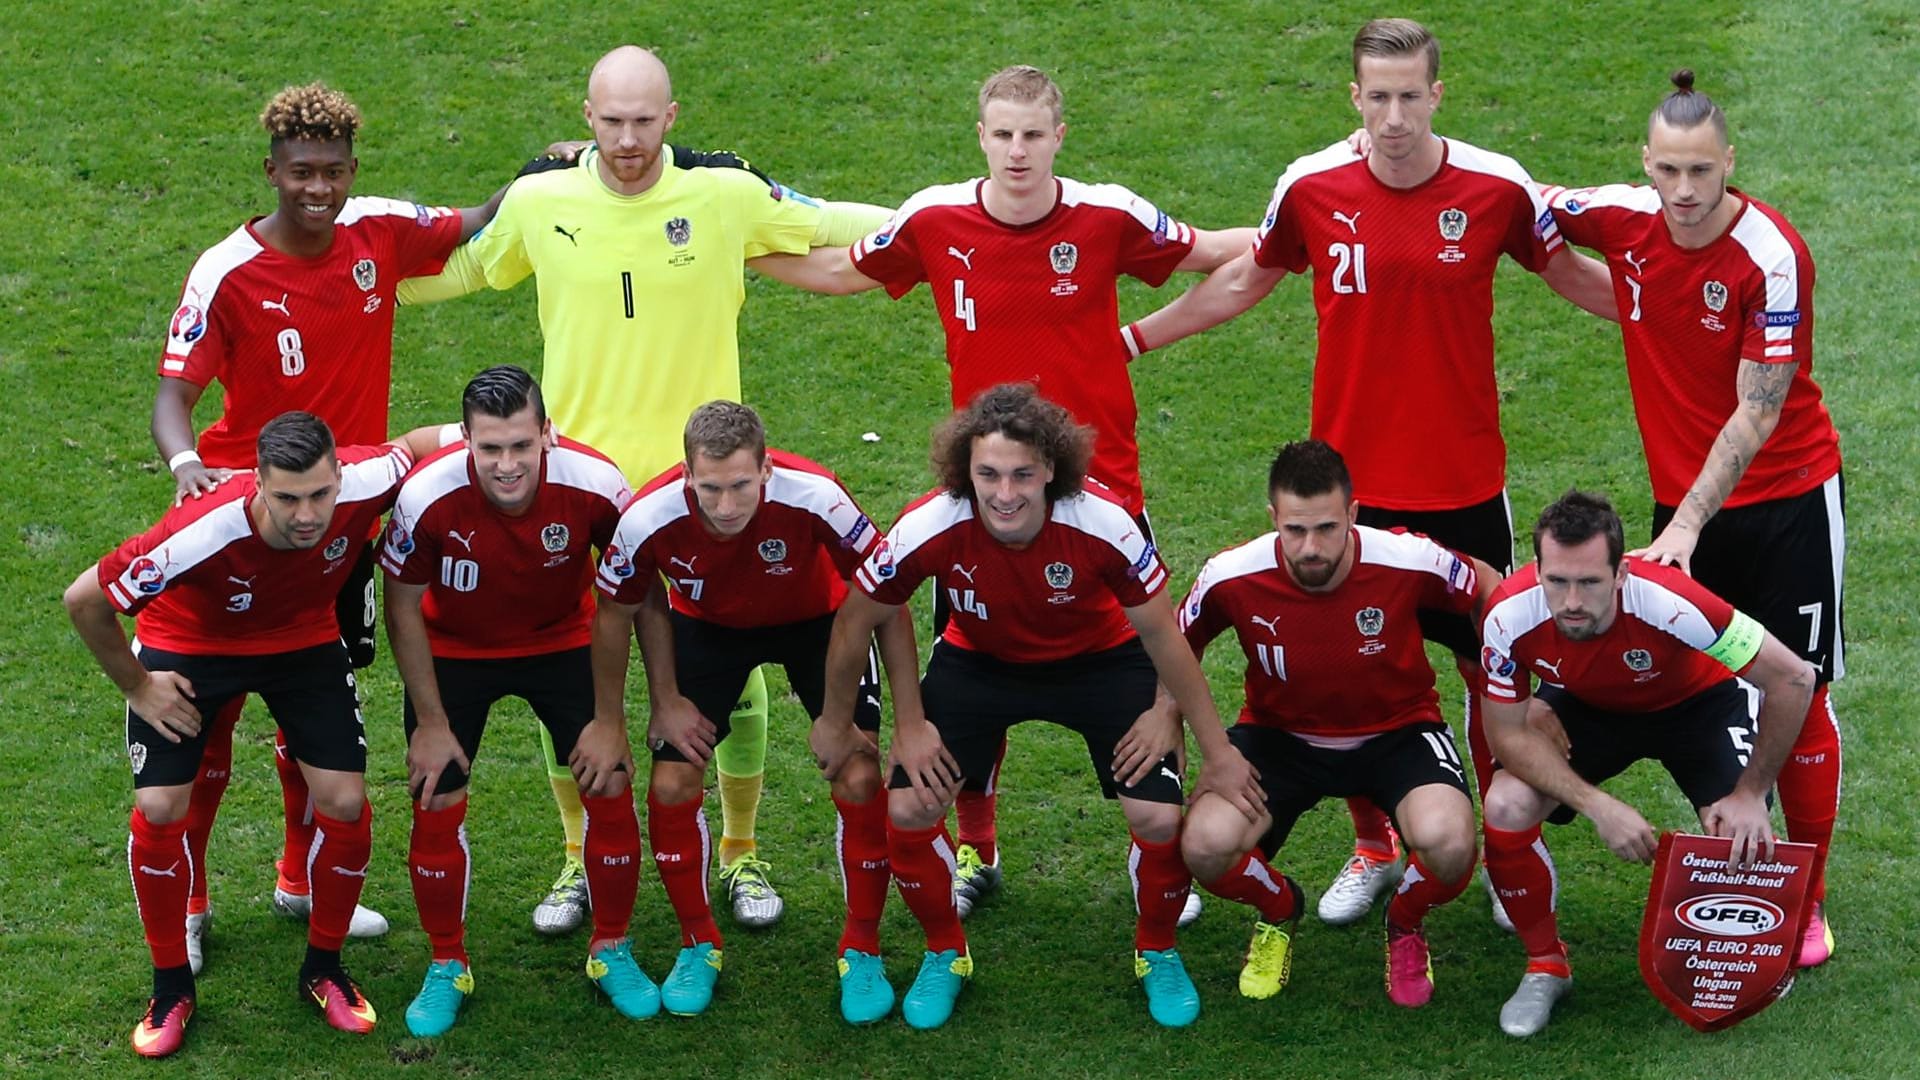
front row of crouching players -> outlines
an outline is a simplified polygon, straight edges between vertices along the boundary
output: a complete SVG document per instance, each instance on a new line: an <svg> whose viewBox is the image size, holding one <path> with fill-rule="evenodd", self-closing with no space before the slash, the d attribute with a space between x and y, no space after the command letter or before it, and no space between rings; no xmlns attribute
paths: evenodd
<svg viewBox="0 0 1920 1080"><path fill-rule="evenodd" d="M932 455L941 487L911 503L864 561L834 625L827 665L827 702L811 736L816 755L830 777L854 767L869 745L856 733L852 711L872 631L898 623L915 588L932 577L953 612L920 680L909 634L882 638L880 647L894 701L887 849L901 895L927 934L927 951L901 1008L908 1025L929 1029L944 1024L974 966L953 900L954 848L943 822L958 789L986 782L1008 727L1029 719L1047 719L1082 735L1104 793L1118 799L1132 836L1128 864L1137 910L1135 968L1156 1021L1173 1027L1197 1018L1199 998L1175 948L1175 930L1192 881L1177 847L1184 799L1178 753L1182 738L1172 710L1154 708L1160 682L1187 718L1204 758L1198 791L1213 793L1250 822L1260 816L1262 799L1253 771L1225 736L1197 661L1184 643L1164 591L1168 576L1153 546L1121 504L1086 476L1091 434L1025 384L986 390L936 431Z"/></svg>
<svg viewBox="0 0 1920 1080"><path fill-rule="evenodd" d="M1417 1008L1431 1000L1433 981L1423 923L1428 911L1457 897L1471 880L1476 854L1474 816L1461 758L1441 713L1419 626L1422 613L1473 616L1499 577L1489 565L1417 535L1357 525L1352 481L1339 454L1321 441L1304 441L1282 447L1269 469L1269 511L1275 530L1216 556L1205 565L1180 612L1180 623L1196 656L1221 632L1232 629L1246 658L1245 705L1228 737L1258 772L1266 800L1254 820L1213 792L1198 795L1186 820L1182 849L1195 879L1216 895L1249 905L1259 912L1239 984L1244 996L1267 999L1284 987L1290 973L1293 935L1304 905L1301 887L1270 864L1298 818L1323 798L1365 798L1388 813L1410 852L1409 864L1385 913L1386 993L1395 1004Z"/></svg>
<svg viewBox="0 0 1920 1080"><path fill-rule="evenodd" d="M685 462L651 481L626 508L599 568L600 607L593 629L595 722L623 728L629 635L637 628L652 708L645 742L652 755L648 805L648 836L656 867L681 929L679 957L647 1008L694 1016L707 1008L722 966L722 938L713 916L707 888L711 842L701 800L706 771L751 672L762 664L781 663L809 716L821 715L829 637L853 570L878 546L879 533L837 478L813 462L768 447L761 419L746 405L718 400L695 409L685 428ZM862 749L831 777L847 917L837 949L842 1012L852 1022L875 1021L890 1012L894 1000L879 967L879 924L889 884L886 827L887 801L874 751L881 715L876 679L859 687L851 717L861 730L849 742ZM903 613L878 625L882 647L910 659L914 649L909 620Z"/></svg>

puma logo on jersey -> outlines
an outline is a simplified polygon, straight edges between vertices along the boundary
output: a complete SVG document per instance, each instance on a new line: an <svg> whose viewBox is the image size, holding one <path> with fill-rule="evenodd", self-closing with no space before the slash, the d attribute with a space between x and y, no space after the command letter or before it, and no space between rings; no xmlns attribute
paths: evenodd
<svg viewBox="0 0 1920 1080"><path fill-rule="evenodd" d="M1550 663L1542 659L1536 658L1535 663L1541 668L1549 672L1556 679L1561 678L1560 665L1564 661L1558 661Z"/></svg>
<svg viewBox="0 0 1920 1080"><path fill-rule="evenodd" d="M1624 259L1636 274L1644 273L1644 268L1646 261L1644 257L1636 260L1633 251L1630 249L1625 252Z"/></svg>
<svg viewBox="0 0 1920 1080"><path fill-rule="evenodd" d="M970 259L977 248L969 248L964 254L959 251L957 247L949 246L946 252L962 262L969 271L972 269Z"/></svg>
<svg viewBox="0 0 1920 1080"><path fill-rule="evenodd" d="M670 564L682 566L689 575L695 573L695 564L698 557L697 555L684 560L678 557L669 557Z"/></svg>
<svg viewBox="0 0 1920 1080"><path fill-rule="evenodd" d="M1351 234L1357 235L1357 220L1363 211L1357 211L1350 215L1337 211L1332 211L1333 219L1346 225L1349 229Z"/></svg>
<svg viewBox="0 0 1920 1080"><path fill-rule="evenodd" d="M365 878L367 873L367 867L364 866L356 870L339 866L335 866L331 868L334 873L344 876L352 877Z"/></svg>
<svg viewBox="0 0 1920 1080"><path fill-rule="evenodd" d="M956 563L952 567L952 571L962 576L970 583L974 583L974 574L978 568L977 564L971 568L963 568L960 564Z"/></svg>
<svg viewBox="0 0 1920 1080"><path fill-rule="evenodd" d="M277 310L287 318L291 318L288 302L289 294L283 292L282 296L279 301L268 300L262 299L260 303L262 310Z"/></svg>
<svg viewBox="0 0 1920 1080"><path fill-rule="evenodd" d="M448 535L450 539L459 541L465 550L471 553L471 543L474 536L477 532L477 529L473 530L469 530L464 536L456 530L449 530Z"/></svg>
<svg viewBox="0 0 1920 1080"><path fill-rule="evenodd" d="M254 577L244 578L230 575L226 578L229 582L237 584L245 588L251 588L253 580L258 576L257 573Z"/></svg>
<svg viewBox="0 0 1920 1080"><path fill-rule="evenodd" d="M137 864L137 869L141 873L157 877L177 878L176 872L180 864L177 862L164 869L158 869L142 864Z"/></svg>
<svg viewBox="0 0 1920 1080"><path fill-rule="evenodd" d="M581 230L579 226L570 231L555 223L553 230L557 233L565 237L577 248L577 233Z"/></svg>
<svg viewBox="0 0 1920 1080"><path fill-rule="evenodd" d="M1263 627L1272 635L1277 637L1277 624L1281 617L1277 615L1270 618L1261 617L1256 615L1251 617L1251 621L1256 624Z"/></svg>

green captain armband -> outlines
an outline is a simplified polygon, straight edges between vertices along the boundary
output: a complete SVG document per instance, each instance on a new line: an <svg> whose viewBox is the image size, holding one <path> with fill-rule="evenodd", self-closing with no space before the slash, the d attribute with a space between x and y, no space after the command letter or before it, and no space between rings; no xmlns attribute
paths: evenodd
<svg viewBox="0 0 1920 1080"><path fill-rule="evenodd" d="M1703 650L1706 654L1735 673L1744 669L1757 655L1765 638L1766 631L1756 620L1736 609L1728 626L1710 646Z"/></svg>

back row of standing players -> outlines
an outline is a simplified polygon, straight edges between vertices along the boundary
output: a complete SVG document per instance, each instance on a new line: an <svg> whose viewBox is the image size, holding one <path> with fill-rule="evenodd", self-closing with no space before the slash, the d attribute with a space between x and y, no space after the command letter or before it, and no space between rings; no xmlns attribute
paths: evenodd
<svg viewBox="0 0 1920 1080"><path fill-rule="evenodd" d="M270 169L282 207L203 256L174 320L154 429L185 490L205 487L186 448L184 408L169 428L162 407L220 377L229 415L201 440L204 454L232 435L215 465L246 466L243 430L296 403L322 414L353 444L383 438L387 364L377 364L377 432L341 425L370 396L320 382L365 369L342 358L389 355L394 281L454 257L440 294L539 276L548 388L562 427L643 478L665 463L627 465L626 440L679 431L686 403L666 404L691 365L647 363L651 355L719 355L732 392L695 391L690 401L738 396L733 327L742 258L769 274L826 291L931 283L948 339L956 405L998 382L1026 379L1098 431L1092 467L1145 532L1127 361L1252 305L1285 271L1313 272L1320 327L1312 429L1354 464L1361 524L1409 527L1503 572L1513 551L1491 363L1491 271L1504 250L1587 309L1623 320L1630 376L1659 508L1652 558L1679 564L1765 622L1820 669L1820 687L1779 785L1790 837L1826 845L1837 801L1840 747L1824 683L1839 673L1839 570L1843 550L1837 441L1809 377L1812 269L1803 244L1775 211L1724 185L1733 160L1720 110L1683 86L1655 110L1644 158L1653 187L1540 191L1512 160L1432 135L1430 121L1441 94L1437 45L1416 23L1379 19L1355 37L1353 97L1373 146L1364 158L1342 144L1296 162L1281 179L1259 230L1193 231L1124 190L1053 177L1061 136L1059 92L1039 71L1009 68L982 87L980 133L989 176L920 193L851 251L821 246L823 209L785 189L722 170L683 171L661 152L676 109L658 61L638 50L615 50L595 68L586 109L598 142L579 170L520 181L488 207L456 214L370 200L347 201L353 128L276 126ZM1356 919L1394 877L1396 835L1374 799L1355 798L1356 853L1321 902L1323 918ZM1522 909L1536 1007L1508 1030L1539 1026L1568 982L1564 951L1550 928L1552 889L1522 885L1502 892ZM156 998L134 1041L176 1047L193 999L167 931L155 945ZM1127 272L1157 285L1175 268L1214 271L1201 287L1139 324L1118 328L1113 278ZM365 1003L338 967L341 905L313 880L309 985L343 987L332 1000ZM1138 964L1160 1019L1190 1015L1169 933L1145 933L1145 902ZM1536 822L1486 833L1494 879L1524 851L1551 881ZM1470 687L1479 687L1479 634L1457 610L1451 620L1424 614L1422 627L1460 653ZM1284 957L1292 898L1262 910L1253 986ZM934 998L958 989L965 947L934 950ZM681 292L713 293L716 305L684 320L646 305ZM1166 839L1135 831L1136 868L1165 864ZM1470 706L1469 736L1483 794L1494 769ZM323 355L339 335L371 329L379 349ZM978 847L950 862L960 879L993 880ZM1801 957L1820 962L1832 942L1817 913ZM159 825L141 804L134 817L135 864ZM272 265L291 256L252 289L206 286ZM659 406L658 423L627 424L632 402ZM293 300L337 321L294 324ZM607 386L626 366L646 372L642 385ZM1569 250L1566 239L1601 250L1605 267ZM320 819L353 826L355 807L340 805ZM680 289L695 271L716 275L708 289ZM638 356L632 365L587 364L588 356ZM842 954L843 990L863 973ZM700 339L644 340L694 326ZM932 849L954 854L936 827ZM335 163L311 160L333 143ZM337 276L357 290L343 303Z"/></svg>

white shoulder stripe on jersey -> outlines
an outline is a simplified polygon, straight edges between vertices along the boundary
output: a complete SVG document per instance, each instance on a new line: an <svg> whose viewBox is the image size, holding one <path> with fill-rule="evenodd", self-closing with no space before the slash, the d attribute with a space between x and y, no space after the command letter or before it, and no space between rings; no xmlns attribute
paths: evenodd
<svg viewBox="0 0 1920 1080"><path fill-rule="evenodd" d="M1456 139L1447 139L1448 163L1466 171L1498 178L1513 184L1524 192L1528 200L1535 223L1535 233L1550 252L1563 243L1549 205L1527 171L1512 157L1490 151Z"/></svg>
<svg viewBox="0 0 1920 1080"><path fill-rule="evenodd" d="M1792 357L1791 341L1799 319L1806 317L1799 310L1799 277L1801 269L1794 247L1775 221L1750 204L1732 231L1733 237L1764 277L1766 289L1764 337L1767 343L1766 357ZM1774 316L1782 317L1777 324Z"/></svg>
<svg viewBox="0 0 1920 1080"><path fill-rule="evenodd" d="M170 325L164 369L170 372L185 371L185 360L204 331L205 322L219 288L227 276L263 251L262 246L243 225L202 253L189 272L180 301L181 308L196 308L197 321L191 318L184 319L177 312Z"/></svg>
<svg viewBox="0 0 1920 1080"><path fill-rule="evenodd" d="M337 225L350 226L360 221L376 217L401 217L418 220L423 213L430 218L448 216L452 211L443 207L426 207L409 201L377 196L357 196L348 198L336 220Z"/></svg>
<svg viewBox="0 0 1920 1080"><path fill-rule="evenodd" d="M156 595L182 574L219 553L226 547L251 536L252 528L248 516L249 499L235 499L214 509L175 532L143 557L135 559L108 587L110 598L119 610L125 611L139 600ZM133 571L148 560L158 568L160 589L152 592L144 590Z"/></svg>
<svg viewBox="0 0 1920 1080"><path fill-rule="evenodd" d="M1066 205L1086 205L1124 211L1146 231L1181 244L1191 244L1193 239L1193 230L1122 184L1088 184L1061 176L1062 200Z"/></svg>
<svg viewBox="0 0 1920 1080"><path fill-rule="evenodd" d="M1482 620L1482 641L1485 653L1510 661L1516 641L1552 618L1541 586L1536 585L1509 596L1492 605ZM1526 672L1514 672L1504 676L1491 670L1484 672L1487 676L1487 692L1490 697L1505 701L1518 700L1513 678L1525 679L1529 677Z"/></svg>
<svg viewBox="0 0 1920 1080"><path fill-rule="evenodd" d="M1720 634L1700 608L1682 595L1652 580L1629 574L1622 585L1620 602L1622 614L1630 615L1649 626L1672 636L1693 648L1703 651L1712 646Z"/></svg>
<svg viewBox="0 0 1920 1080"><path fill-rule="evenodd" d="M892 216L879 230L855 243L851 251L852 258L858 260L871 252L888 246L899 229L903 227L914 214L932 207L973 205L978 199L978 189L983 180L978 178L966 181L929 187L917 192L902 203Z"/></svg>
<svg viewBox="0 0 1920 1080"><path fill-rule="evenodd" d="M405 448L398 444L392 444L381 455L343 466L339 502L359 502L382 498L400 486L412 465L412 458Z"/></svg>
<svg viewBox="0 0 1920 1080"><path fill-rule="evenodd" d="M1610 184L1596 187L1582 188L1553 187L1546 190L1550 205L1557 212L1577 215L1591 209L1600 208L1621 209L1644 214L1658 214L1662 207L1656 190L1647 185Z"/></svg>
<svg viewBox="0 0 1920 1080"><path fill-rule="evenodd" d="M766 500L806 511L827 525L835 534L845 537L851 533L859 519L865 516L848 492L831 478L814 472L775 465L765 496Z"/></svg>
<svg viewBox="0 0 1920 1080"><path fill-rule="evenodd" d="M1278 563L1276 556L1277 533L1271 531L1242 544L1218 553L1204 564L1178 614L1179 625L1183 633L1199 615L1212 589L1216 586L1235 579L1277 569Z"/></svg>
<svg viewBox="0 0 1920 1080"><path fill-rule="evenodd" d="M1054 502L1049 516L1052 521L1076 530L1113 547L1130 565L1132 574L1149 593L1164 584L1167 574L1155 548L1144 536L1139 525L1127 511L1117 503L1083 491Z"/></svg>
<svg viewBox="0 0 1920 1080"><path fill-rule="evenodd" d="M1351 164L1359 159L1343 139L1321 150L1294 160L1277 180L1268 207L1256 236L1256 244L1264 240L1276 221L1278 210L1290 188L1304 178Z"/></svg>
<svg viewBox="0 0 1920 1080"><path fill-rule="evenodd" d="M567 447L561 446L547 451L546 480L603 497L618 507L624 505L632 493L627 481L616 465L604 458Z"/></svg>
<svg viewBox="0 0 1920 1080"><path fill-rule="evenodd" d="M1456 569L1464 560L1428 537L1412 533L1401 533L1359 525L1355 525L1361 540L1359 556L1361 562L1407 571L1427 573L1450 583L1455 581Z"/></svg>

